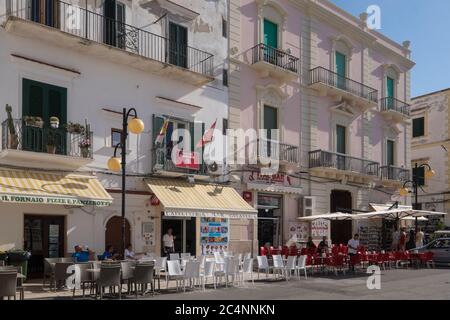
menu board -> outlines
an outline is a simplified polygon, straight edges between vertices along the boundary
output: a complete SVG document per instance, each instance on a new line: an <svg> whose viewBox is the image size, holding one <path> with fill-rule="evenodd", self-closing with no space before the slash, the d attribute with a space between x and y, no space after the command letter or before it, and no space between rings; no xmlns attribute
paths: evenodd
<svg viewBox="0 0 450 320"><path fill-rule="evenodd" d="M229 230L228 219L222 218L201 218L200 231L200 241L202 249L202 254L211 254L214 252L222 252L228 250L229 240Z"/></svg>

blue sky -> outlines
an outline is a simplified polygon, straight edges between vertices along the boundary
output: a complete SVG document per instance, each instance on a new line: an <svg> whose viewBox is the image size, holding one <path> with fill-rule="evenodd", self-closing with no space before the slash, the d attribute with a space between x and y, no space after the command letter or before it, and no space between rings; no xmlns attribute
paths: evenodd
<svg viewBox="0 0 450 320"><path fill-rule="evenodd" d="M412 59L417 63L412 72L412 84L411 93L413 97L441 89L450 88L450 0L330 0L335 4L354 15L359 16L360 12L365 12L369 5L379 5L381 12L381 33L400 43L406 40L411 40Z"/></svg>

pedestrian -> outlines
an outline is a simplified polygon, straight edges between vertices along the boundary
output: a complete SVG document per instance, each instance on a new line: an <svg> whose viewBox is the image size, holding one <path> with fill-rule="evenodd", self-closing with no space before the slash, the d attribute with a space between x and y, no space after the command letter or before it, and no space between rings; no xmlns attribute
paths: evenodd
<svg viewBox="0 0 450 320"><path fill-rule="evenodd" d="M415 248L416 246L415 239L416 239L414 230L411 229L407 237L406 250L410 250Z"/></svg>
<svg viewBox="0 0 450 320"><path fill-rule="evenodd" d="M166 235L165 233L163 237L163 241L164 253L165 253L168 258L171 252L172 254L174 251L174 243L175 237L173 234L173 230L170 226L167 230Z"/></svg>
<svg viewBox="0 0 450 320"><path fill-rule="evenodd" d="M419 228L417 233L416 234L416 238L415 240L416 244L416 248L418 248L423 247L424 243L424 234L421 228Z"/></svg>
<svg viewBox="0 0 450 320"><path fill-rule="evenodd" d="M405 228L401 228L401 230L399 240L399 251L403 252L405 251L406 243L406 237L407 237Z"/></svg>
<svg viewBox="0 0 450 320"><path fill-rule="evenodd" d="M349 263L350 271L354 272L355 271L354 262L354 258L353 258L357 253L358 248L360 245L359 238L359 234L355 234L352 239L349 240L347 244L348 248L348 253L350 258L349 260L350 262Z"/></svg>
<svg viewBox="0 0 450 320"><path fill-rule="evenodd" d="M393 251L397 251L399 250L399 246L400 230L399 232L397 225L396 227L395 225L394 230L392 237L392 243L391 250Z"/></svg>

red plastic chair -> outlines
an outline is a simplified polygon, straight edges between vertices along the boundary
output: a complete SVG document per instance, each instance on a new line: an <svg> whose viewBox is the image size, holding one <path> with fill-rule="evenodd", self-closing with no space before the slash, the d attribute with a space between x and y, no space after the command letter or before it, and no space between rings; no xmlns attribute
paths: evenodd
<svg viewBox="0 0 450 320"><path fill-rule="evenodd" d="M288 255L291 256L297 256L298 254L298 250L296 246L291 246L289 249Z"/></svg>
<svg viewBox="0 0 450 320"><path fill-rule="evenodd" d="M263 256L267 256L269 252L269 251L266 247L262 246L264 247L260 247L260 255Z"/></svg>
<svg viewBox="0 0 450 320"><path fill-rule="evenodd" d="M335 255L339 253L339 247L335 245L332 245L331 251L332 255Z"/></svg>
<svg viewBox="0 0 450 320"><path fill-rule="evenodd" d="M307 255L308 253L308 249L306 248L301 248L300 253L300 255Z"/></svg>
<svg viewBox="0 0 450 320"><path fill-rule="evenodd" d="M433 261L434 253L430 251L428 252L427 252L423 255L421 255L420 260L421 258L421 263L422 263L427 266L428 269L430 265L433 267L435 266L434 259Z"/></svg>
<svg viewBox="0 0 450 320"><path fill-rule="evenodd" d="M283 246L281 250L281 255L285 257L287 257L289 254L289 248L287 246Z"/></svg>
<svg viewBox="0 0 450 320"><path fill-rule="evenodd" d="M342 271L345 276L345 270L344 265L345 267L344 255L335 255L331 257L330 257L327 262L327 266L332 268L332 270L333 268L337 277L338 274L338 270Z"/></svg>

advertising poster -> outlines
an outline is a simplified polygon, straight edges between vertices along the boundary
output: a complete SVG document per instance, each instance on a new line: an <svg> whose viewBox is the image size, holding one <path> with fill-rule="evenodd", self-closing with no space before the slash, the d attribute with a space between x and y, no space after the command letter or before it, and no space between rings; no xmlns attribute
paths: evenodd
<svg viewBox="0 0 450 320"><path fill-rule="evenodd" d="M290 222L289 225L289 235L290 239L296 243L298 243L307 242L310 232L310 228L309 223L305 222Z"/></svg>
<svg viewBox="0 0 450 320"><path fill-rule="evenodd" d="M201 218L200 233L200 241L202 249L202 254L211 254L214 252L220 252L228 250L229 237L229 232L228 219L220 218Z"/></svg>
<svg viewBox="0 0 450 320"><path fill-rule="evenodd" d="M329 228L329 221L324 219L319 219L311 222L311 236L314 238L319 238L324 236L328 236Z"/></svg>

